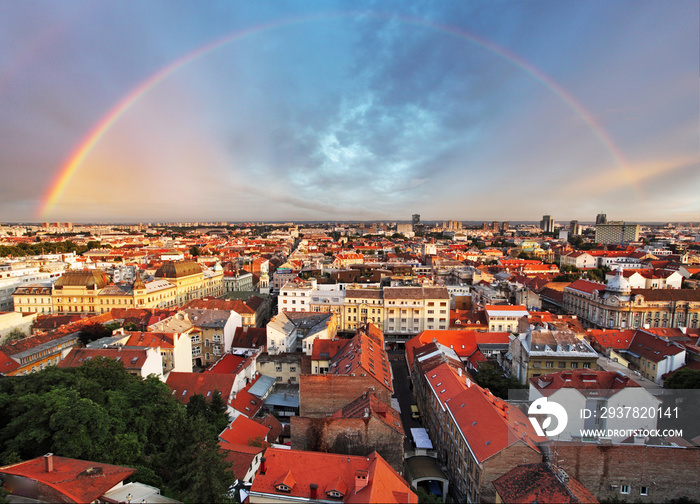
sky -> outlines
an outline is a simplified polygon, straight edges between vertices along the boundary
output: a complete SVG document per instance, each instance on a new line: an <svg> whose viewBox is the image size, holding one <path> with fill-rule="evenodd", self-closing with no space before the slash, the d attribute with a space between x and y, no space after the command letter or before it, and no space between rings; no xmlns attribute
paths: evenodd
<svg viewBox="0 0 700 504"><path fill-rule="evenodd" d="M407 220L416 212L425 220L538 220L547 213L557 220L594 220L597 213L606 213L609 220L683 222L700 220L700 4L695 0L655 1L421 1L309 1L61 0L1 0L0 5L0 222L99 222L351 220Z"/></svg>

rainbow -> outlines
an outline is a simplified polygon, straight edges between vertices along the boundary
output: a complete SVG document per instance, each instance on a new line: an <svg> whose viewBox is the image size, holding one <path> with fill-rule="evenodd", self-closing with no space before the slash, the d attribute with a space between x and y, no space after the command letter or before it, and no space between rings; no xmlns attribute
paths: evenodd
<svg viewBox="0 0 700 504"><path fill-rule="evenodd" d="M453 27L415 18L364 12L344 12L285 19L253 27L227 35L188 53L153 74L133 89L110 110L85 137L62 166L42 199L38 214L42 218L48 215L70 181L97 143L101 140L113 125L144 96L170 76L200 58L235 41L269 30L300 23L329 19L348 17L365 17L389 19L430 29L468 41L520 68L555 94L584 122L611 155L628 180L633 180L624 156L604 129L583 106L569 93L545 74L521 58L505 49L477 36Z"/></svg>

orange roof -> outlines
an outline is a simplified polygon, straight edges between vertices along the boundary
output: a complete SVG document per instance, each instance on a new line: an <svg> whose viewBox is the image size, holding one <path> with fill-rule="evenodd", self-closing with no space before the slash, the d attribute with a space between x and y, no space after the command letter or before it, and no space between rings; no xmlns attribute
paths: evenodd
<svg viewBox="0 0 700 504"><path fill-rule="evenodd" d="M75 502L91 502L96 500L112 488L134 474L136 470L131 468L56 456L47 453L47 455L16 464L11 465L0 468L0 474L20 476L38 482L65 496ZM49 460L52 465L51 473L46 470Z"/></svg>
<svg viewBox="0 0 700 504"><path fill-rule="evenodd" d="M261 375L259 375L240 391L236 393L236 396L232 403L233 408L237 411L249 418L251 418L263 407L263 401L259 398L249 393L250 389ZM231 374L226 376L232 376Z"/></svg>
<svg viewBox="0 0 700 504"><path fill-rule="evenodd" d="M629 379L629 377L614 371L596 371L588 369L575 369L573 370L563 371L549 374L530 379L530 386L536 388L543 396L548 396L562 388L574 388L582 391L589 390L595 391L595 396L601 396L601 391L605 391L603 395L610 395L627 387L641 387L638 383Z"/></svg>
<svg viewBox="0 0 700 504"><path fill-rule="evenodd" d="M233 444L241 444L246 445L252 440L259 436L262 441L267 441L267 436L270 430L268 427L252 420L243 415L239 415L226 429L219 434L219 438L223 441Z"/></svg>
<svg viewBox="0 0 700 504"><path fill-rule="evenodd" d="M475 456L480 463L502 451L513 444L524 443L534 451L539 453L536 443L545 440L538 436L527 416L516 407L511 407L507 402L492 395L490 391L473 383L461 392L446 401L446 406Z"/></svg>
<svg viewBox="0 0 700 504"><path fill-rule="evenodd" d="M634 335L635 330L617 330L595 329L589 329L586 333L586 338L593 343L597 343L600 347L607 348L611 348L616 350L629 348L630 343Z"/></svg>
<svg viewBox="0 0 700 504"><path fill-rule="evenodd" d="M129 349L118 347L120 348L72 348L68 354L57 366L60 368L79 367L89 360L95 358L101 357L115 360L123 363L125 369L130 370L141 370L146 361L148 354L146 349Z"/></svg>
<svg viewBox="0 0 700 504"><path fill-rule="evenodd" d="M214 362L207 370L206 368L205 373L237 374L242 368L247 359L244 357L238 355L226 354Z"/></svg>
<svg viewBox="0 0 700 504"><path fill-rule="evenodd" d="M19 364L4 353L0 350L0 375L10 372L21 366Z"/></svg>
<svg viewBox="0 0 700 504"><path fill-rule="evenodd" d="M367 457L304 451L268 448L265 453L265 470L259 470L251 488L251 493L277 495L307 499L311 497L311 484L317 485L317 499L327 500L328 496L326 492L333 490L342 493L341 502L352 503L380 502L385 503L417 503L418 499L406 482L380 455L374 452ZM284 483L290 490L282 492L275 487ZM356 481L361 482L356 487Z"/></svg>
<svg viewBox="0 0 700 504"><path fill-rule="evenodd" d="M173 333L142 332L131 332L129 338L124 346L152 347L152 348L159 347L162 349L174 349Z"/></svg>
<svg viewBox="0 0 700 504"><path fill-rule="evenodd" d="M418 348L435 340L440 344L449 347L455 351L460 358L468 358L477 351L477 344L508 344L510 340L508 332L482 332L466 330L426 330L414 337L405 344L407 358L409 363L413 363L415 351Z"/></svg>
<svg viewBox="0 0 700 504"><path fill-rule="evenodd" d="M536 502L541 504L554 503L563 504L586 503L591 504L599 502L580 482L573 478L568 478L567 482L563 483L560 477L556 475L550 466L544 463L521 465L514 468L493 482L494 487L504 503L523 504Z"/></svg>
<svg viewBox="0 0 700 504"><path fill-rule="evenodd" d="M367 373L393 392L393 388L389 363L384 347L362 332L358 332L355 337L344 346L332 360L329 369L329 374L338 374L347 375L359 373Z"/></svg>
<svg viewBox="0 0 700 504"><path fill-rule="evenodd" d="M232 375L213 373L203 373L171 372L168 377L166 383L171 390L174 397L183 404L187 404L191 396L198 394L202 395L209 400L216 389L219 391L224 401L228 401L236 377Z"/></svg>

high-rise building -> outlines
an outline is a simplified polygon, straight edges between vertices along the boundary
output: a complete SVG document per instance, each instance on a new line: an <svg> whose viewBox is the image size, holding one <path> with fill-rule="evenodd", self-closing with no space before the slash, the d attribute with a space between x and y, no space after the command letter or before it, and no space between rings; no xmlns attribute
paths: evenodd
<svg viewBox="0 0 700 504"><path fill-rule="evenodd" d="M540 223L540 226L543 231L547 233L552 233L554 230L554 226L555 222L550 215L544 215L543 218Z"/></svg>
<svg viewBox="0 0 700 504"><path fill-rule="evenodd" d="M597 215L596 220L596 225L602 224L606 224L607 222L607 218L606 214L601 213Z"/></svg>
<svg viewBox="0 0 700 504"><path fill-rule="evenodd" d="M578 222L577 220L573 220L570 222L569 229L569 236L577 236L581 234L581 227Z"/></svg>
<svg viewBox="0 0 700 504"><path fill-rule="evenodd" d="M412 217L412 221L413 229L415 232L415 227L420 224L420 214L413 214Z"/></svg>
<svg viewBox="0 0 700 504"><path fill-rule="evenodd" d="M610 222L596 225L595 241L600 244L623 244L631 242L635 242L639 240L639 232L640 226L637 224L627 224L621 221L610 221Z"/></svg>
<svg viewBox="0 0 700 504"><path fill-rule="evenodd" d="M508 231L509 227L509 223L508 221L504 221L501 226L502 233Z"/></svg>
<svg viewBox="0 0 700 504"><path fill-rule="evenodd" d="M497 221L493 221L491 230L495 232L498 232L499 230L499 222Z"/></svg>

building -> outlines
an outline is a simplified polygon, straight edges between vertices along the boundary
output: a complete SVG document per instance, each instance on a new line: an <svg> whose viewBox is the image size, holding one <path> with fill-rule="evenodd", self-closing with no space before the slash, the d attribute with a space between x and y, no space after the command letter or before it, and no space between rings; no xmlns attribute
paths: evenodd
<svg viewBox="0 0 700 504"><path fill-rule="evenodd" d="M569 415L565 431L557 438L565 441L569 435L571 439L581 439L584 430L608 430L614 434L609 437L613 443L618 443L630 437L627 433L637 429L644 430L657 429L657 415L638 415L638 418L603 414L603 410L615 411L628 405L633 405L643 411L651 411L660 406L660 400L627 376L614 371L599 371L580 369L571 370L538 376L529 380L529 402L545 397L563 406L567 412L576 412L589 411L590 415L584 418L584 415ZM594 442L598 437L590 435L582 439Z"/></svg>
<svg viewBox="0 0 700 504"><path fill-rule="evenodd" d="M660 337L643 330L637 330L628 348L619 352L627 360L629 368L638 372L645 378L660 384L664 375L678 369L684 365L686 360L686 351L683 346L666 338Z"/></svg>
<svg viewBox="0 0 700 504"><path fill-rule="evenodd" d="M296 416L291 418L291 443L292 449L319 451L349 455L366 456L376 451L399 473L403 473L404 459L404 432L399 413L389 405L381 401L371 392L365 392L356 399L328 417L304 417Z"/></svg>
<svg viewBox="0 0 700 504"><path fill-rule="evenodd" d="M212 364L223 355L230 351L236 329L242 326L242 318L239 314L232 310L189 309L181 310L195 329L191 336L193 365L207 367Z"/></svg>
<svg viewBox="0 0 700 504"><path fill-rule="evenodd" d="M285 353L302 352L311 356L312 348L312 342L316 339L332 339L336 336L338 329L337 319L334 313L298 312L289 312L285 311L275 316L267 325L267 350L270 355Z"/></svg>
<svg viewBox="0 0 700 504"><path fill-rule="evenodd" d="M353 456L273 448L267 448L249 494L249 503L254 504L284 502L324 502L406 504L417 504L418 499L406 482L378 453L374 452L366 456Z"/></svg>
<svg viewBox="0 0 700 504"><path fill-rule="evenodd" d="M418 334L424 330L435 329L447 329L449 325L449 294L446 288L442 287L384 287L383 292L385 314L383 328L385 334L391 334L399 336ZM366 314L360 311L360 315L371 316L368 310ZM371 310L370 305L366 308ZM381 321L377 320L378 326Z"/></svg>
<svg viewBox="0 0 700 504"><path fill-rule="evenodd" d="M576 220L571 220L569 226L569 235L572 236L577 236L581 235L581 227L578 221Z"/></svg>
<svg viewBox="0 0 700 504"><path fill-rule="evenodd" d="M500 332L504 331L511 332L516 331L518 327L519 321L522 317L527 317L529 313L526 307L521 305L485 305L484 310L486 314L489 332Z"/></svg>
<svg viewBox="0 0 700 504"><path fill-rule="evenodd" d="M541 221L540 222L540 227L544 233L552 233L554 232L554 228L555 222L550 215L544 215Z"/></svg>
<svg viewBox="0 0 700 504"><path fill-rule="evenodd" d="M615 329L650 327L677 327L700 328L700 290L684 289L632 289L628 280L619 272L605 284L583 280L578 280L563 289L563 307L566 312L577 316L587 327Z"/></svg>
<svg viewBox="0 0 700 504"><path fill-rule="evenodd" d="M509 350L513 360L506 361L506 367L510 364L509 372L524 384L531 378L556 371L583 369L597 370L598 354L586 341L578 338L573 331L566 331L542 329L530 329L526 332L516 335L511 339Z"/></svg>
<svg viewBox="0 0 700 504"><path fill-rule="evenodd" d="M153 375L164 381L163 368L163 361L159 346L155 348L150 347L146 348L128 348L119 347L115 348L73 348L68 354L57 366L61 368L79 367L89 360L99 358L111 359L123 363L125 369L129 374L143 378Z"/></svg>
<svg viewBox="0 0 700 504"><path fill-rule="evenodd" d="M543 462L533 464L519 465L493 482L496 492L496 503L514 504L519 503L557 504L595 504L599 501L577 480L568 476L564 471L557 467Z"/></svg>
<svg viewBox="0 0 700 504"><path fill-rule="evenodd" d="M632 242L637 242L639 239L639 234L640 226L637 224L627 224L621 221L611 221L606 223L596 224L595 238L595 242L601 244L624 244Z"/></svg>
<svg viewBox="0 0 700 504"><path fill-rule="evenodd" d="M112 490L122 487L125 480L136 473L136 469L89 461L60 457L49 453L44 456L0 468L0 477L4 488L14 495L36 500L31 502L51 502L62 503L85 502L110 502L104 500L103 496ZM175 502L169 499L157 502Z"/></svg>
<svg viewBox="0 0 700 504"><path fill-rule="evenodd" d="M542 456L536 444L541 440L524 413L472 382L461 366L455 366L452 360L429 358L417 364L412 377L419 408L422 414L439 462L446 467L452 495L456 502L495 501L495 491L492 483L518 463L532 463L541 462Z"/></svg>
<svg viewBox="0 0 700 504"><path fill-rule="evenodd" d="M348 288L345 292L342 321L341 322L341 331L353 332L364 324L369 323L377 324L381 326L384 322L384 294L382 289L374 288L364 288L360 289Z"/></svg>

